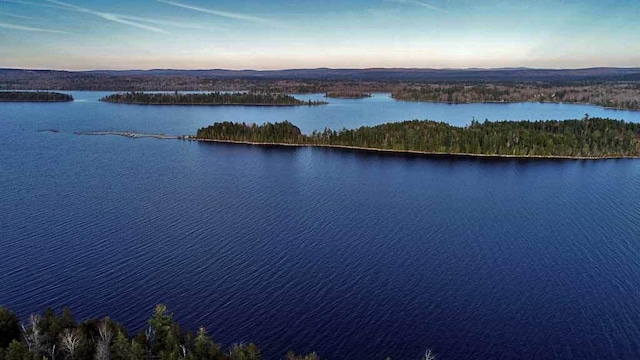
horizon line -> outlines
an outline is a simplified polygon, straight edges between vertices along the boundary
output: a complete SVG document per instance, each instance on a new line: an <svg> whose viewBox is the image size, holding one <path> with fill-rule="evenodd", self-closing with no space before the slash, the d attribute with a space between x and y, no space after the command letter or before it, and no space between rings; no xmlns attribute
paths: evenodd
<svg viewBox="0 0 640 360"><path fill-rule="evenodd" d="M636 69L640 70L640 65L636 66L599 66L570 68L536 67L520 67L516 66L504 67L462 67L458 68L414 67L352 67L314 67L261 69L243 68L239 69L225 68L135 68L113 69L104 69L76 70L49 68L31 68L9 67L0 67L0 70L44 71L73 72L96 72L100 71L111 72L142 71L218 71L241 72L265 72L288 71L334 70L347 70L351 71L358 70L392 70L415 71L423 71L427 70L438 71L466 71L525 70L566 71L571 70L576 71L583 70L606 69L632 70Z"/></svg>

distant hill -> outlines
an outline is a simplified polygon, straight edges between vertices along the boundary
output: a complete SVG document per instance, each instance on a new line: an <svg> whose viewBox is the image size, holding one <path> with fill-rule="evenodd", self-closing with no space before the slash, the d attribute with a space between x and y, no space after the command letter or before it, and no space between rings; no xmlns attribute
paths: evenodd
<svg viewBox="0 0 640 360"><path fill-rule="evenodd" d="M601 78L614 78L632 75L640 76L640 68L623 68L602 67L598 68L572 69L541 69L519 68L484 69L432 69L410 68L378 68L356 69L333 69L327 68L305 69L267 70L226 70L222 69L196 70L157 69L149 70L130 70L116 71L102 70L83 72L78 73L120 76L167 76L200 77L231 79L281 79L304 80L352 80L385 81L393 80L400 81L429 81L480 80L492 81L511 80L523 81L530 80L540 81L557 79L574 80Z"/></svg>
<svg viewBox="0 0 640 360"><path fill-rule="evenodd" d="M156 69L150 70L123 70L119 71L107 70L83 71L29 70L21 69L0 69L0 90L44 89L51 90L111 90L118 91L141 90L241 90L256 83L263 84L270 81L304 81L411 82L500 82L504 83L527 82L574 82L597 81L640 81L640 68L623 68L602 67L581 69L540 69L518 68L488 69L422 69L400 68L338 69L321 68L313 69L261 70L227 70L221 69L199 70Z"/></svg>

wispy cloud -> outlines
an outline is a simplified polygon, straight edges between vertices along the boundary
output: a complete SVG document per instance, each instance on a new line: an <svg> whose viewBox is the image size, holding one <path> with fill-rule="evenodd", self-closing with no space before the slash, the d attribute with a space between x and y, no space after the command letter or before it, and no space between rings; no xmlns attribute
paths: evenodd
<svg viewBox="0 0 640 360"><path fill-rule="evenodd" d="M160 26L199 30L203 30L216 31L221 29L221 27L215 26L208 26L190 22L177 21L173 20L157 19L122 14L101 12L56 0L44 0L49 3L41 3L25 0L4 0L4 1L18 4L52 8L88 14L100 17L105 20L111 21L139 28L158 33L167 34L169 33ZM18 17L17 15L7 14L3 15ZM26 19L29 17L21 17Z"/></svg>
<svg viewBox="0 0 640 360"><path fill-rule="evenodd" d="M453 12L449 10L430 4L423 1L415 0L388 0L388 2L396 3L401 4L407 4L414 5L432 10L449 14L453 14Z"/></svg>
<svg viewBox="0 0 640 360"><path fill-rule="evenodd" d="M24 31L37 32L52 33L63 34L67 34L67 32L55 30L46 29L26 26L19 25L1 22L0 23L0 28L4 28L7 29Z"/></svg>
<svg viewBox="0 0 640 360"><path fill-rule="evenodd" d="M55 0L45 0L48 2L57 5L64 10L94 15L102 19L138 28L157 33L168 34L168 32L158 27L142 24L132 16L123 15L92 10L71 4Z"/></svg>
<svg viewBox="0 0 640 360"><path fill-rule="evenodd" d="M213 15L230 19L245 21L262 24L279 27L287 27L282 24L276 21L271 19L244 14L240 13L216 10L195 6L183 3L165 0L156 0L159 2L177 7L183 8Z"/></svg>
<svg viewBox="0 0 640 360"><path fill-rule="evenodd" d="M12 14L10 13L0 12L0 16L10 17L14 18L30 20L39 20L37 19L32 17L20 15Z"/></svg>
<svg viewBox="0 0 640 360"><path fill-rule="evenodd" d="M117 15L121 18L134 21L144 22L161 26L166 26L178 28L198 30L220 30L222 27L212 26L207 26L195 23L190 23L178 21L170 20L158 19L154 19L129 15Z"/></svg>
<svg viewBox="0 0 640 360"><path fill-rule="evenodd" d="M50 8L61 9L67 10L67 8L65 7L47 4L42 3L23 0L3 0L4 2L18 4L22 5L26 5L42 7Z"/></svg>

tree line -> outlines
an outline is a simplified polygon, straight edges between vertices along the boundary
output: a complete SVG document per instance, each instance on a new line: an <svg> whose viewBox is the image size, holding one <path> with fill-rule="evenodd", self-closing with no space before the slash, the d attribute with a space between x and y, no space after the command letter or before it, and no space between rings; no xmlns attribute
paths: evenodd
<svg viewBox="0 0 640 360"><path fill-rule="evenodd" d="M148 321L146 329L131 336L125 327L107 317L100 319L89 319L77 322L69 309L65 308L58 314L48 307L43 314L32 314L27 323L22 323L16 314L0 305L0 360L194 360L262 360L263 356L259 348L253 343L235 343L225 351L220 344L215 342L203 326L196 333L182 330L164 304L158 304ZM290 351L284 356L284 360L320 360L319 356L314 352L302 356ZM431 350L427 350L421 360L435 360L435 355Z"/></svg>
<svg viewBox="0 0 640 360"><path fill-rule="evenodd" d="M72 96L70 95L54 92L46 92L14 91L0 91L0 102L69 102L74 100Z"/></svg>
<svg viewBox="0 0 640 360"><path fill-rule="evenodd" d="M85 320L77 323L69 309L64 309L59 315L49 308L42 315L31 315L26 324L20 322L17 316L8 309L0 307L0 360L261 360L262 356L259 348L254 344L234 344L227 351L213 340L203 326L195 333L183 331L167 310L166 306L160 304L156 306L145 330L131 336L125 327L109 318ZM285 355L285 360L319 360L315 352L307 355L297 355L292 351Z"/></svg>
<svg viewBox="0 0 640 360"><path fill-rule="evenodd" d="M458 84L421 85L406 86L392 91L392 97L397 100L410 101L439 102L456 104L465 103L494 102L543 102L591 104L608 108L627 109L640 109L640 85L629 83L619 83L617 84L564 85L540 84L476 84L472 85Z"/></svg>
<svg viewBox="0 0 640 360"><path fill-rule="evenodd" d="M327 128L322 131L315 131L308 135L302 134L299 128L287 121L276 123L266 123L262 125L226 122L221 122L199 129L196 135L197 139L212 140L310 145L359 147L363 148L434 153L485 155L581 157L640 157L640 124L601 118L592 118L587 115L582 119L577 120L517 121L481 122L473 120L470 125L463 127L453 126L446 123L426 120L415 120L349 129L334 130Z"/></svg>
<svg viewBox="0 0 640 360"><path fill-rule="evenodd" d="M372 94L367 92L342 90L333 90L335 91L330 91L325 93L325 97L330 98L353 99L362 99L372 97Z"/></svg>
<svg viewBox="0 0 640 360"><path fill-rule="evenodd" d="M258 105L287 106L306 105L310 106L317 105L323 105L327 102L317 101L302 101L292 96L280 93L235 92L230 93L226 92L196 93L181 93L177 92L171 93L157 93L135 92L122 93L109 95L101 99L101 101L113 103L138 104L153 105Z"/></svg>

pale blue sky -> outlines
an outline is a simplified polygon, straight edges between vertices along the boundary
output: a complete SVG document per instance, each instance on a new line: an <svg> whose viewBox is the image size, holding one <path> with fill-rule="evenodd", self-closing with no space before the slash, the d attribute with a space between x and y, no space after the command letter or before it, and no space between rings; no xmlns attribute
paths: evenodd
<svg viewBox="0 0 640 360"><path fill-rule="evenodd" d="M220 68L237 69L403 67L456 68L479 67L526 67L571 68L598 66L640 66L640 1L592 1L428 0L315 1L283 0L259 1L254 0L216 1L194 0L0 0L0 67L83 70L92 69L174 68L197 69Z"/></svg>

